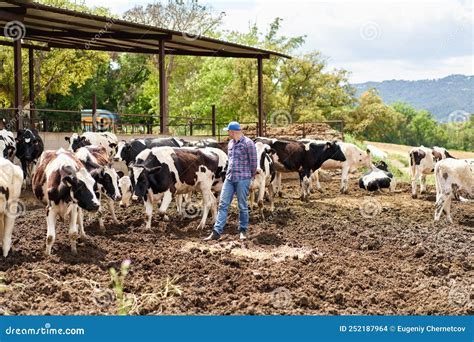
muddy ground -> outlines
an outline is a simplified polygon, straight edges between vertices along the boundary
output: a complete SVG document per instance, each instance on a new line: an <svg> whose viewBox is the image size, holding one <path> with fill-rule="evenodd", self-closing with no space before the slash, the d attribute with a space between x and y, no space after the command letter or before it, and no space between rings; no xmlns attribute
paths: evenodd
<svg viewBox="0 0 474 342"><path fill-rule="evenodd" d="M0 312L13 315L46 314L151 314L315 314L436 314L453 315L474 313L473 288L474 204L456 202L453 206L455 224L433 223L434 189L429 187L430 194L415 200L411 198L408 184L400 184L401 193L369 195L357 188L353 179L349 195L338 194L339 180L323 183L326 193L314 193L307 204L297 199L297 185L293 180L284 184L284 196L277 200L275 212L263 221L253 212L248 242L243 244L238 241L236 212L234 207L224 237L218 242L204 243L200 240L210 232L196 230L197 219L178 219L172 209L171 222L163 222L155 214L152 231L145 231L141 205L118 210L120 225L114 226L107 215L107 233L101 233L96 222L90 219L86 225L87 239L79 243L77 257L70 254L65 224L59 224L52 257L45 257L45 210L27 199L27 212L18 218L14 238L14 251L5 259L0 259ZM112 289L109 271L111 267L118 269L124 259L131 259L130 270L124 281L124 295L121 300Z"/></svg>

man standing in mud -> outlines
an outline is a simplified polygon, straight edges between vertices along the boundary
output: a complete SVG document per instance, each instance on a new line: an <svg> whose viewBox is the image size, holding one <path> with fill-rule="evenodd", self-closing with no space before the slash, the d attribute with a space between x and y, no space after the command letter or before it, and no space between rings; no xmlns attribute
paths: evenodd
<svg viewBox="0 0 474 342"><path fill-rule="evenodd" d="M257 166L257 156L256 147L253 141L244 135L238 122L230 122L225 130L231 139L228 145L228 155L229 159L227 172L220 196L217 218L212 233L203 241L218 240L223 232L227 217L228 209L235 193L237 195L239 214L239 222L240 240L246 239L249 219L249 212L247 202L250 184L255 175Z"/></svg>

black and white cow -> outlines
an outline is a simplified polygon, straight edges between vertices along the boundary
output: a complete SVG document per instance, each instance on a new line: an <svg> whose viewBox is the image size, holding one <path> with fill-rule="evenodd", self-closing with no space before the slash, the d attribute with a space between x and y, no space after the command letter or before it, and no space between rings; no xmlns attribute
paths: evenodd
<svg viewBox="0 0 474 342"><path fill-rule="evenodd" d="M277 173L274 181L276 186L274 186L274 192L278 194L281 184L281 173L286 172L298 172L300 177L301 191L301 198L306 201L309 197L310 191L310 178L312 173L321 167L325 161L331 159L344 162L346 159L339 145L335 142L314 143L312 142L305 143L296 141L287 141L265 138L262 142L268 144L275 152L273 156L274 163Z"/></svg>
<svg viewBox="0 0 474 342"><path fill-rule="evenodd" d="M197 147L201 148L208 147L218 148L225 152L226 154L228 153L227 148L228 150L228 141L223 142L219 142L214 139L209 138L207 139L197 140L191 141L187 141L183 139L179 139L183 144L184 147Z"/></svg>
<svg viewBox="0 0 474 342"><path fill-rule="evenodd" d="M47 227L46 250L47 255L51 255L51 250L55 240L56 232L56 219L59 216L65 219L69 217L69 235L72 254L77 254L76 244L78 236L77 222L78 220L78 208L94 212L98 210L100 206L99 200L96 195L97 187L96 183L94 179L74 153L65 150L61 148L57 151L46 151L42 154L32 180L33 190L36 197L46 205Z"/></svg>
<svg viewBox="0 0 474 342"><path fill-rule="evenodd" d="M386 163L381 161L376 165L372 165L371 170L364 174L359 180L359 187L366 190L371 192L387 188L394 193L396 185L396 181L391 172L389 172L388 167Z"/></svg>
<svg viewBox="0 0 474 342"><path fill-rule="evenodd" d="M23 182L23 173L20 167L13 164L9 159L0 158L0 246L3 250L3 256L7 258L12 242L12 235L14 228L14 223L17 215L19 199Z"/></svg>
<svg viewBox="0 0 474 342"><path fill-rule="evenodd" d="M20 160L27 186L31 183L31 179L33 172L35 166L37 162L44 150L44 145L42 140L37 130L33 129L21 129L17 132L16 143L16 157Z"/></svg>
<svg viewBox="0 0 474 342"><path fill-rule="evenodd" d="M250 186L249 193L250 199L249 204L252 209L254 208L255 196L255 192L259 193L257 201L261 217L264 218L264 213L263 213L265 190L268 190L268 197L270 204L270 211L274 212L274 196L272 183L276 173L272 157L271 156L274 152L267 143L265 144L258 140L255 144L257 152L257 167L256 174Z"/></svg>
<svg viewBox="0 0 474 342"><path fill-rule="evenodd" d="M146 228L150 230L153 210L153 195L162 192L163 196L159 210L159 215L164 215L174 195L189 193L196 190L202 194L203 206L203 215L198 229L204 227L210 209L215 219L217 210L215 197L212 192L212 187L218 167L219 159L216 154L199 149L186 149L167 147L155 147L143 151L137 156L135 164L131 164L131 177L133 188L133 200L144 199L147 218Z"/></svg>
<svg viewBox="0 0 474 342"><path fill-rule="evenodd" d="M337 144L340 146L346 160L342 162L330 159L323 163L320 169L325 170L341 169L341 181L340 192L344 194L348 194L349 182L349 173L354 171L361 167L366 167L370 168L372 164L371 154L369 150L364 151L362 150L352 143L338 142ZM316 190L322 191L321 185L319 181L319 170L313 173L311 179L312 183L316 183ZM300 139L304 143L312 142L319 143L325 142L320 140Z"/></svg>
<svg viewBox="0 0 474 342"><path fill-rule="evenodd" d="M139 153L148 148L159 147L164 146L175 147L179 147L184 146L182 142L174 138L148 138L144 139L132 139L129 143L123 140L118 143L117 153L115 154L114 159L116 161L121 161L125 162L127 166L134 162Z"/></svg>
<svg viewBox="0 0 474 342"><path fill-rule="evenodd" d="M80 137L77 133L73 133L71 137L65 137L65 139L69 144L68 149L74 152L81 147L90 145L97 146L101 146L106 149L107 153L110 158L114 156L116 152L118 144L117 136L113 133L109 132L84 132Z"/></svg>
<svg viewBox="0 0 474 342"><path fill-rule="evenodd" d="M112 216L113 221L115 224L119 224L115 213L114 202L121 200L121 195L118 182L120 177L109 161L109 157L105 148L90 145L79 148L75 153L95 180L98 186L98 198L101 203L102 195L105 193L107 205ZM99 227L103 231L105 231L102 209L102 204L98 212ZM81 235L85 236L83 224L83 214L81 209L79 209L79 227Z"/></svg>
<svg viewBox="0 0 474 342"><path fill-rule="evenodd" d="M409 155L410 171L412 190L412 197L417 198L417 181L420 180L420 193L422 194L426 192L426 176L433 173L436 162L448 158L454 158L445 148L439 147L428 148L423 146L417 147L410 150Z"/></svg>
<svg viewBox="0 0 474 342"><path fill-rule="evenodd" d="M215 172L211 190L214 194L218 196L222 189L226 174L228 166L228 156L224 151L219 148L211 147L188 147L194 149L200 149L205 152L218 157L218 166ZM176 201L177 209L179 214L185 216L186 210L193 212L197 210L194 206L188 207L192 198L192 193L187 194L178 194L176 197ZM187 149L185 146L183 150ZM182 205L184 200L184 206Z"/></svg>
<svg viewBox="0 0 474 342"><path fill-rule="evenodd" d="M11 161L14 159L16 150L16 143L15 138L13 132L9 131L5 129L1 129L0 132L0 157L2 157Z"/></svg>
<svg viewBox="0 0 474 342"><path fill-rule="evenodd" d="M474 159L457 159L447 158L436 163L435 168L436 200L436 206L434 220L438 222L443 212L446 214L448 222L453 223L453 221L450 210L451 202L453 198L462 199L461 194L471 198L474 196Z"/></svg>

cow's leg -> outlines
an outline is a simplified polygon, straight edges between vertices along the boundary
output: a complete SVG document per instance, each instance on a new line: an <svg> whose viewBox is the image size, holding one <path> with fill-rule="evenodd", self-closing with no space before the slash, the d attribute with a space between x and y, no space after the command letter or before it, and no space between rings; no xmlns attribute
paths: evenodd
<svg viewBox="0 0 474 342"><path fill-rule="evenodd" d="M348 193L349 181L349 167L344 163L342 168L341 177L341 186L340 191L342 194L346 194Z"/></svg>
<svg viewBox="0 0 474 342"><path fill-rule="evenodd" d="M211 192L211 204L212 202L211 209L211 213L213 221L214 224L217 218L217 200L215 195Z"/></svg>
<svg viewBox="0 0 474 342"><path fill-rule="evenodd" d="M108 198L107 199L107 204L113 220L114 224L118 225L119 223L119 222L116 216L114 202L112 199Z"/></svg>
<svg viewBox="0 0 474 342"><path fill-rule="evenodd" d="M420 176L419 171L418 172L419 168L417 166L414 170L412 169L411 185L412 187L412 198L417 198L417 181Z"/></svg>
<svg viewBox="0 0 474 342"><path fill-rule="evenodd" d="M313 184L316 184L316 190L317 190L322 193L323 192L324 192L320 183L319 176L319 170L317 170L312 174L311 179L311 183L313 187Z"/></svg>
<svg viewBox="0 0 474 342"><path fill-rule="evenodd" d="M445 212L447 217L448 222L452 224L453 222L453 221L450 210L451 208L451 202L454 195L451 193L448 197L445 202L444 209Z"/></svg>
<svg viewBox="0 0 474 342"><path fill-rule="evenodd" d="M272 183L273 185L274 193L279 195L279 197L282 197L281 185L281 181L282 173L277 171L275 175L275 177Z"/></svg>
<svg viewBox="0 0 474 342"><path fill-rule="evenodd" d="M51 250L55 240L55 228L56 222L57 210L55 206L49 206L47 209L47 228L46 249L46 253L47 255L51 255Z"/></svg>
<svg viewBox="0 0 474 342"><path fill-rule="evenodd" d="M3 251L3 257L7 257L8 254L11 247L12 241L12 234L14 227L15 215L4 214L3 217L0 217L4 224L3 235L3 241L2 245ZM8 203L10 213L17 213L17 201L13 201L12 203Z"/></svg>
<svg viewBox="0 0 474 342"><path fill-rule="evenodd" d="M203 213L202 218L199 225L198 225L197 229L201 229L205 227L205 226L209 211L214 204L215 200L214 196L211 191L210 187L205 187L201 186L202 195L203 199Z"/></svg>
<svg viewBox="0 0 474 342"><path fill-rule="evenodd" d="M3 247L3 242L5 227L5 222L4 217L6 216L5 213L0 212L0 247Z"/></svg>
<svg viewBox="0 0 474 342"><path fill-rule="evenodd" d="M86 238L87 236L84 229L84 214L82 209L80 208L78 208L78 213L77 218L78 218L79 234L80 238Z"/></svg>
<svg viewBox="0 0 474 342"><path fill-rule="evenodd" d="M252 211L254 209L255 203L255 191L252 187L252 184L249 190L249 207Z"/></svg>
<svg viewBox="0 0 474 342"><path fill-rule="evenodd" d="M299 172L300 177L301 191L301 200L306 201L309 199L309 190L310 176L310 172L307 170L303 170Z"/></svg>
<svg viewBox="0 0 474 342"><path fill-rule="evenodd" d="M262 218L263 220L264 218L264 201L265 191L266 185L265 187L266 182L266 178L263 174L259 183L259 187L258 200L257 204L258 204L260 214Z"/></svg>
<svg viewBox="0 0 474 342"><path fill-rule="evenodd" d="M153 212L153 204L152 197L148 195L147 198L147 199L144 203L145 207L146 219L146 224L145 228L147 229L151 229L151 225Z"/></svg>
<svg viewBox="0 0 474 342"><path fill-rule="evenodd" d="M24 177L24 182L23 184L25 189L26 189L28 181L27 182L28 176L28 171L27 162L25 160L21 159L21 165Z"/></svg>
<svg viewBox="0 0 474 342"><path fill-rule="evenodd" d="M176 197L176 203L177 211L179 216L184 217L183 204L183 195L181 194L177 194Z"/></svg>
<svg viewBox="0 0 474 342"><path fill-rule="evenodd" d="M422 194L426 193L426 175L424 174L421 175L420 184L420 193Z"/></svg>
<svg viewBox="0 0 474 342"><path fill-rule="evenodd" d="M164 192L160 206L159 211L158 211L160 216L164 216L162 217L166 220L170 219L167 217L166 212L171 202L173 197L171 192L170 190L166 190L168 191Z"/></svg>
<svg viewBox="0 0 474 342"><path fill-rule="evenodd" d="M31 162L27 163L28 172L27 185L30 186L31 186L32 181L32 177L35 164L34 162Z"/></svg>
<svg viewBox="0 0 474 342"><path fill-rule="evenodd" d="M77 246L78 232L77 225L78 205L76 204L72 204L72 208L70 212L69 233L69 237L70 241L71 251L73 254L77 254Z"/></svg>
<svg viewBox="0 0 474 342"><path fill-rule="evenodd" d="M390 185L390 191L391 193L395 192L396 187L397 183L396 179L395 178L394 176L391 180Z"/></svg>
<svg viewBox="0 0 474 342"><path fill-rule="evenodd" d="M268 196L270 203L270 211L273 212L274 210L274 195L273 188L271 185L267 187L268 189Z"/></svg>

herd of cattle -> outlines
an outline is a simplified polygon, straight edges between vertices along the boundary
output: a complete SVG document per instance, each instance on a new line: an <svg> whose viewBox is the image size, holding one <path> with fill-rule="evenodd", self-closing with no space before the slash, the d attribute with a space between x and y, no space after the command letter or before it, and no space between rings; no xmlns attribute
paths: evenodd
<svg viewBox="0 0 474 342"><path fill-rule="evenodd" d="M167 210L174 197L178 213L185 216L194 192L200 193L202 200L198 212L203 215L197 228L204 228L209 212L216 218L218 195L222 187L228 163L227 156L227 143L220 143L213 140L189 141L173 138L153 138L119 141L115 135L107 132L75 134L65 139L69 144L67 149L45 151L41 137L35 129L20 129L15 138L13 133L4 129L0 133L0 243L5 258L9 253L17 208L22 187L31 187L35 196L45 204L47 229L46 254L50 255L56 234L55 227L58 216L69 222L69 235L71 250L75 254L77 238L85 236L83 210L97 213L100 228L104 230L102 201L106 203L114 222L118 223L114 208L114 202L119 201L120 206L127 207L131 201L144 202L146 217L146 228L151 228L154 204L159 203L159 215L168 221ZM256 197L259 212L263 217L264 197L268 198L272 212L275 193L281 195L281 175L286 172L295 172L299 174L302 200L307 200L313 188L322 192L318 175L318 169L341 169L341 193L348 193L349 173L363 167L370 169L359 180L359 187L368 191L395 190L396 184L395 178L383 161L374 166L370 150L363 151L353 144L304 139L293 141L258 137L254 139L258 160L257 172L251 184L250 195L250 206L254 209ZM436 181L436 199L435 220L439 220L443 211L451 223L450 204L453 198L465 200L461 195L472 195L474 182L474 159L456 159L443 148L427 148L422 146L412 149L409 154L412 183L412 196L417 197L417 181L420 180L420 192L426 192L426 175L434 172ZM114 168L113 162L124 162L128 170L128 176ZM21 162L21 168L13 163L15 157Z"/></svg>

